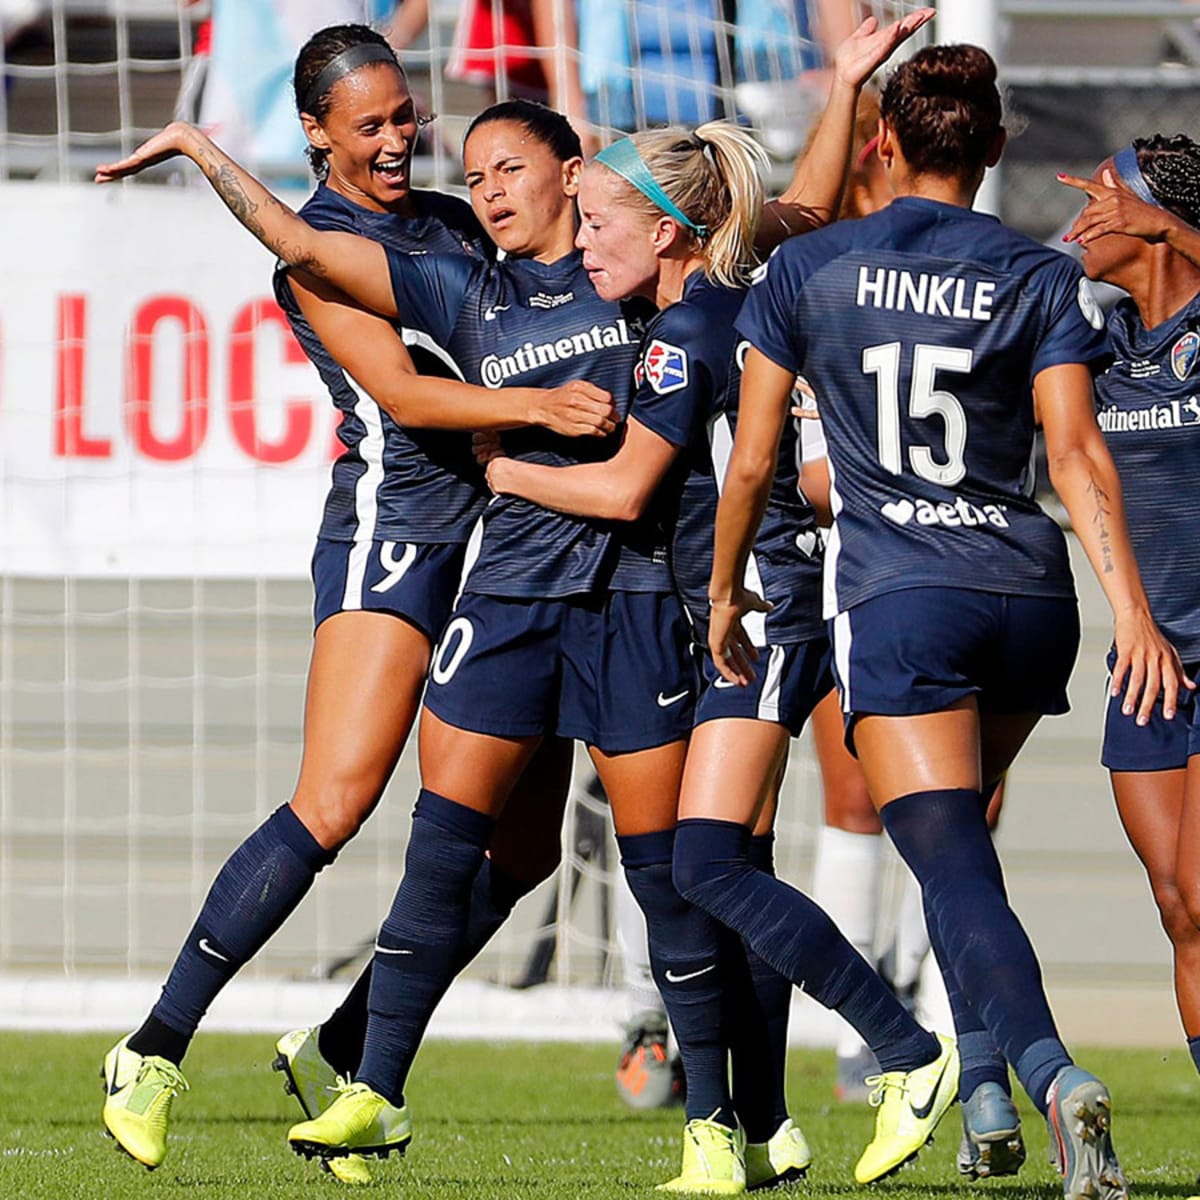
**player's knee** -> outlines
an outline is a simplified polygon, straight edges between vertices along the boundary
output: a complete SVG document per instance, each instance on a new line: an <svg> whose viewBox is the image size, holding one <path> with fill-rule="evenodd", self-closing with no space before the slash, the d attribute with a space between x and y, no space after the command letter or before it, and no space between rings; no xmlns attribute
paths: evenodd
<svg viewBox="0 0 1200 1200"><path fill-rule="evenodd" d="M327 849L336 850L353 838L372 812L379 799L378 788L354 781L327 784L314 794L298 793L292 802L293 809L317 842Z"/></svg>
<svg viewBox="0 0 1200 1200"><path fill-rule="evenodd" d="M672 867L672 878L676 891L691 903L704 907L714 894L721 891L729 885L738 872L741 865L733 864L726 860L716 861L706 855L695 853L685 839L681 842L677 840Z"/></svg>
<svg viewBox="0 0 1200 1200"><path fill-rule="evenodd" d="M1178 946L1200 939L1200 883L1185 884L1181 881L1172 879L1163 881L1155 881L1152 886L1154 897L1164 929L1173 944Z"/></svg>

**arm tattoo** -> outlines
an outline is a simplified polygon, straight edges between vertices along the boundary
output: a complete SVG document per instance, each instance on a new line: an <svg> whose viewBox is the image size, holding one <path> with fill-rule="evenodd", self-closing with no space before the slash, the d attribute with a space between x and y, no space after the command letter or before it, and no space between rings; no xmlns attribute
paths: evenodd
<svg viewBox="0 0 1200 1200"><path fill-rule="evenodd" d="M1101 554L1103 574L1111 574L1114 568L1111 538L1108 526L1108 519L1111 514L1111 505L1109 496L1093 475L1088 478L1087 494L1093 498L1095 508L1090 519L1097 532Z"/></svg>
<svg viewBox="0 0 1200 1200"><path fill-rule="evenodd" d="M323 264L300 246L291 244L286 237L273 235L264 225L258 215L261 205L251 198L233 166L220 163L204 149L200 154L201 166L213 187L239 222L269 249L289 265L301 268L316 276L323 276L326 272ZM290 216L294 215L273 196L267 193L264 204Z"/></svg>

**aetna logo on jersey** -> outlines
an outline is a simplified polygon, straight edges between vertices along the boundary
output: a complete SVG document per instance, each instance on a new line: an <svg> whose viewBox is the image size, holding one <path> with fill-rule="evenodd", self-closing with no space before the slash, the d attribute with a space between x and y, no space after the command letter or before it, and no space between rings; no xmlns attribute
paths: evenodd
<svg viewBox="0 0 1200 1200"><path fill-rule="evenodd" d="M595 325L589 330L551 342L539 343L527 342L513 353L505 355L489 355L480 362L481 380L486 387L498 388L514 377L582 355L590 354L605 348L631 344L634 340L624 319L618 319L614 324L603 326Z"/></svg>
<svg viewBox="0 0 1200 1200"><path fill-rule="evenodd" d="M951 528L973 528L987 525L1003 529L1009 528L1009 522L1005 515L1004 506L992 504L977 506L958 496L953 502L940 502L936 504L923 499L901 498L884 504L880 510L883 516L896 525L904 526L915 520L918 525Z"/></svg>
<svg viewBox="0 0 1200 1200"><path fill-rule="evenodd" d="M921 273L913 274L905 269L859 267L856 303L858 307L870 307L900 312L909 311L922 315L986 322L991 320L996 283L983 280L970 281L960 277Z"/></svg>
<svg viewBox="0 0 1200 1200"><path fill-rule="evenodd" d="M1102 432L1109 433L1141 432L1200 424L1200 398L1193 396L1185 401L1173 400L1165 404L1157 404L1134 410L1122 410L1114 405L1101 410L1097 418Z"/></svg>

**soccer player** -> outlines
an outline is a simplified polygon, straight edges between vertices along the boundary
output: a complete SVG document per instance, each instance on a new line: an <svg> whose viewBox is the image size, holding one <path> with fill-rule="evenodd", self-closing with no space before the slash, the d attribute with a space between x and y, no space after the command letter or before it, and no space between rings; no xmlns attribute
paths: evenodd
<svg viewBox="0 0 1200 1200"><path fill-rule="evenodd" d="M1138 720L1147 721L1161 685L1165 715L1174 715L1183 672L1178 657L1154 626L1126 531L1116 472L1094 418L1090 372L1105 359L1101 316L1076 264L969 210L986 168L998 160L1005 142L994 61L975 46L939 46L921 50L892 74L884 92L878 151L899 198L877 215L785 243L751 292L737 326L754 348L746 359L738 432L717 517L709 646L723 679L749 685L758 656L742 620L764 605L743 583L746 563L776 469L777 448L794 376L803 372L821 399L833 485L834 528L826 559L826 616L832 619L835 665L848 731L885 827L922 886L931 939L948 981L960 1040L991 1036L1005 1057L973 1062L960 1084L973 1137L986 1156L1006 1154L1017 1117L1009 1095L1005 1058L1048 1123L1066 1197L1123 1198L1128 1193L1110 1138L1111 1100L1103 1083L1074 1065L1056 1031L1032 947L1006 899L1001 868L985 824L984 799L1044 713L1062 712L1078 641L1078 615L1063 535L1033 499L1029 465L1036 422L1045 429L1051 475L1114 611L1117 654L1112 682Z"/></svg>
<svg viewBox="0 0 1200 1200"><path fill-rule="evenodd" d="M1115 362L1097 381L1099 421L1121 477L1131 538L1156 622L1179 650L1192 681L1200 671L1200 548L1193 530L1191 496L1200 472L1200 228L1200 145L1184 135L1138 139L1101 164L1091 180L1059 177L1086 192L1089 202L1066 237L1082 245L1085 273L1129 292L1108 317L1108 335ZM1200 764L1200 720L1194 694L1184 694L1172 720L1157 700L1146 724L1133 723L1123 717L1121 696L1112 695L1106 716L1102 761L1109 770L1119 814L1134 849L1144 865L1163 924L1173 946L1175 994L1191 1056L1200 1071Z"/></svg>
<svg viewBox="0 0 1200 1200"><path fill-rule="evenodd" d="M118 1043L105 1059L104 1123L123 1149L151 1169L164 1159L171 1101L186 1085L179 1069L192 1035L215 996L297 907L315 878L371 814L401 753L416 714L434 642L445 624L460 582L467 537L486 501L465 430L539 422L562 433L608 433L613 427L610 399L586 383L550 394L517 388L501 394L412 374L450 375L445 356L415 346L410 359L396 325L364 311L319 279L280 270L275 280L277 296L343 417L338 433L345 448L337 462L313 561L316 629L307 692L303 759L295 794L237 849L219 873L154 1007L139 1029ZM490 247L469 207L452 197L409 189L409 161L419 126L403 72L383 38L363 26L333 26L314 35L296 59L295 92L320 184L303 212L314 227L357 231L400 254L439 252L481 264ZM555 817L565 798L571 763L569 744L548 742L506 820L524 823L523 810L549 809L520 841L503 837L476 873L472 903L472 953L480 948L522 895L553 870L559 852ZM366 1012L351 1002L314 1037L280 1046L302 1103L313 1112L335 1074L350 1075L358 1063ZM336 1164L343 1175L356 1165Z"/></svg>

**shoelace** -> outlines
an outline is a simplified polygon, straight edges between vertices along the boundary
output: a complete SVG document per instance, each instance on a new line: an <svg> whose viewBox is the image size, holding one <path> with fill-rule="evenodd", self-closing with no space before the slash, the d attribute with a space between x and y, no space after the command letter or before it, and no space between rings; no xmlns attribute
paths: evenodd
<svg viewBox="0 0 1200 1200"><path fill-rule="evenodd" d="M190 1088L180 1069L165 1060L149 1058L143 1061L139 1068L135 1083L140 1086L147 1082L168 1090L173 1097Z"/></svg>
<svg viewBox="0 0 1200 1200"><path fill-rule="evenodd" d="M869 1076L864 1079L865 1085L873 1089L868 1097L868 1103L873 1107L879 1107L883 1102L886 1092L890 1089L898 1090L902 1094L906 1093L909 1089L906 1077L902 1074L892 1072L884 1074Z"/></svg>
<svg viewBox="0 0 1200 1200"><path fill-rule="evenodd" d="M353 1084L352 1078L348 1075L335 1074L335 1083L325 1085L324 1090L334 1093L340 1096L349 1090Z"/></svg>

